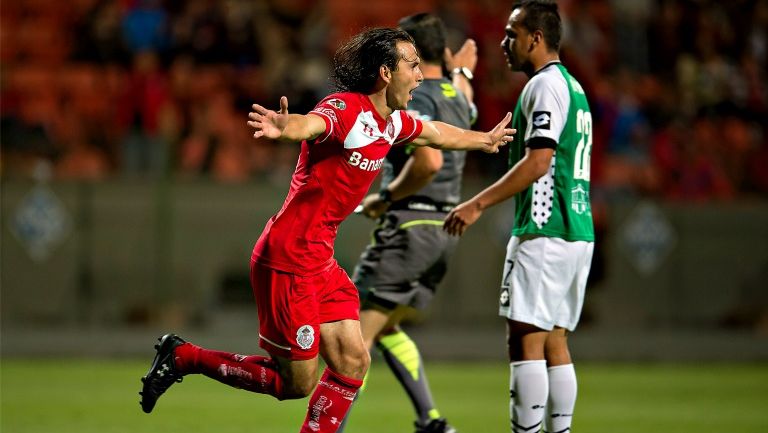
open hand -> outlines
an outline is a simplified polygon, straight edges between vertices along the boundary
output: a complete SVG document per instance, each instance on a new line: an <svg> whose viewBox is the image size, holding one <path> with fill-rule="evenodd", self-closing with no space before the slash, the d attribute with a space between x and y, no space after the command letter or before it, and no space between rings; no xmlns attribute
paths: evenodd
<svg viewBox="0 0 768 433"><path fill-rule="evenodd" d="M467 67L470 71L474 73L478 59L477 56L477 43L472 39L467 39L460 48L460 49L453 54L447 46L444 55L444 59L449 71L450 71L458 67Z"/></svg>
<svg viewBox="0 0 768 433"><path fill-rule="evenodd" d="M490 139L490 145L482 150L487 153L498 153L499 147L505 145L505 144L514 140L514 135L517 131L514 129L505 127L509 124L512 117L512 114L508 112L501 122L495 126L492 130L488 132Z"/></svg>
<svg viewBox="0 0 768 433"><path fill-rule="evenodd" d="M288 123L289 116L288 113L288 102L287 97L283 96L280 100L280 111L278 112L268 109L258 104L252 104L253 111L248 116L251 120L247 122L255 131L253 135L254 138L267 137L265 138L277 139L281 137Z"/></svg>

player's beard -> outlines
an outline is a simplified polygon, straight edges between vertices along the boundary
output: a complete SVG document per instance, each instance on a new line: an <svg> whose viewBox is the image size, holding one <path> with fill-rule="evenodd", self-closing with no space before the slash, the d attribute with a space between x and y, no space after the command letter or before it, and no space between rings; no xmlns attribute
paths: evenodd
<svg viewBox="0 0 768 433"><path fill-rule="evenodd" d="M533 65L529 59L521 60L508 46L504 48L504 54L505 54L508 66L513 72L524 72L529 78L535 73Z"/></svg>

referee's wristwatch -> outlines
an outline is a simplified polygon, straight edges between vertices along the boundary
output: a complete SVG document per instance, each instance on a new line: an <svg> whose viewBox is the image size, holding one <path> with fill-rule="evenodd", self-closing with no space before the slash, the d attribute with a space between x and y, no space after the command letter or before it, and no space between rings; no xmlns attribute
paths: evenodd
<svg viewBox="0 0 768 433"><path fill-rule="evenodd" d="M378 193L380 201L386 204L386 205L390 205L392 202L392 191L385 187L381 189Z"/></svg>
<svg viewBox="0 0 768 433"><path fill-rule="evenodd" d="M472 71L467 67L456 67L458 68L454 68L452 72L452 76L455 76L459 74L463 75L467 80L472 81L474 76L473 75Z"/></svg>

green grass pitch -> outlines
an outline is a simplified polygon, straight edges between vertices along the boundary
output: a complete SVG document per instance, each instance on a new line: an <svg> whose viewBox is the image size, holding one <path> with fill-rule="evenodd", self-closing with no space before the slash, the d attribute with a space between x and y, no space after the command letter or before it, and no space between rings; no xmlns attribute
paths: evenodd
<svg viewBox="0 0 768 433"><path fill-rule="evenodd" d="M136 361L31 360L3 359L0 365L0 432L7 433L95 433L127 432L296 433L303 419L307 400L278 402L272 398L230 388L200 376L190 376L170 389L150 416L141 412L138 402L139 379L145 372L150 360ZM768 433L768 365L762 364L577 364L579 395L573 428L574 433L686 433L719 432ZM427 365L430 380L440 411L463 433L508 433L508 367L503 363L434 363ZM412 433L413 414L405 396L379 358L374 364L367 389L353 410L346 433Z"/></svg>

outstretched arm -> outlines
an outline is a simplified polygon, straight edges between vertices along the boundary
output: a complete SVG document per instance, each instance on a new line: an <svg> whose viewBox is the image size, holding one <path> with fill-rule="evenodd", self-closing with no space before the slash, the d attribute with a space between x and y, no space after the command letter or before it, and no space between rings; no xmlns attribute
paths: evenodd
<svg viewBox="0 0 768 433"><path fill-rule="evenodd" d="M251 120L247 122L255 131L253 135L254 138L264 137L273 139L277 139L293 141L299 141L316 138L325 131L325 121L319 116L313 114L301 115L288 113L288 103L287 99L284 95L280 100L280 111L277 112L266 108L258 104L252 104L253 111L248 114Z"/></svg>
<svg viewBox="0 0 768 433"><path fill-rule="evenodd" d="M542 176L549 170L554 150L548 148L532 150L528 148L524 157L500 179L472 198L460 204L449 213L444 222L444 230L453 235L462 235L468 227L478 220L484 210L513 196L528 187Z"/></svg>
<svg viewBox="0 0 768 433"><path fill-rule="evenodd" d="M438 121L424 121L422 132L412 143L418 146L427 145L431 147L448 150L481 150L488 153L497 153L499 147L513 140L516 130L505 127L511 120L511 113L507 113L504 119L490 131L482 132L466 130Z"/></svg>

